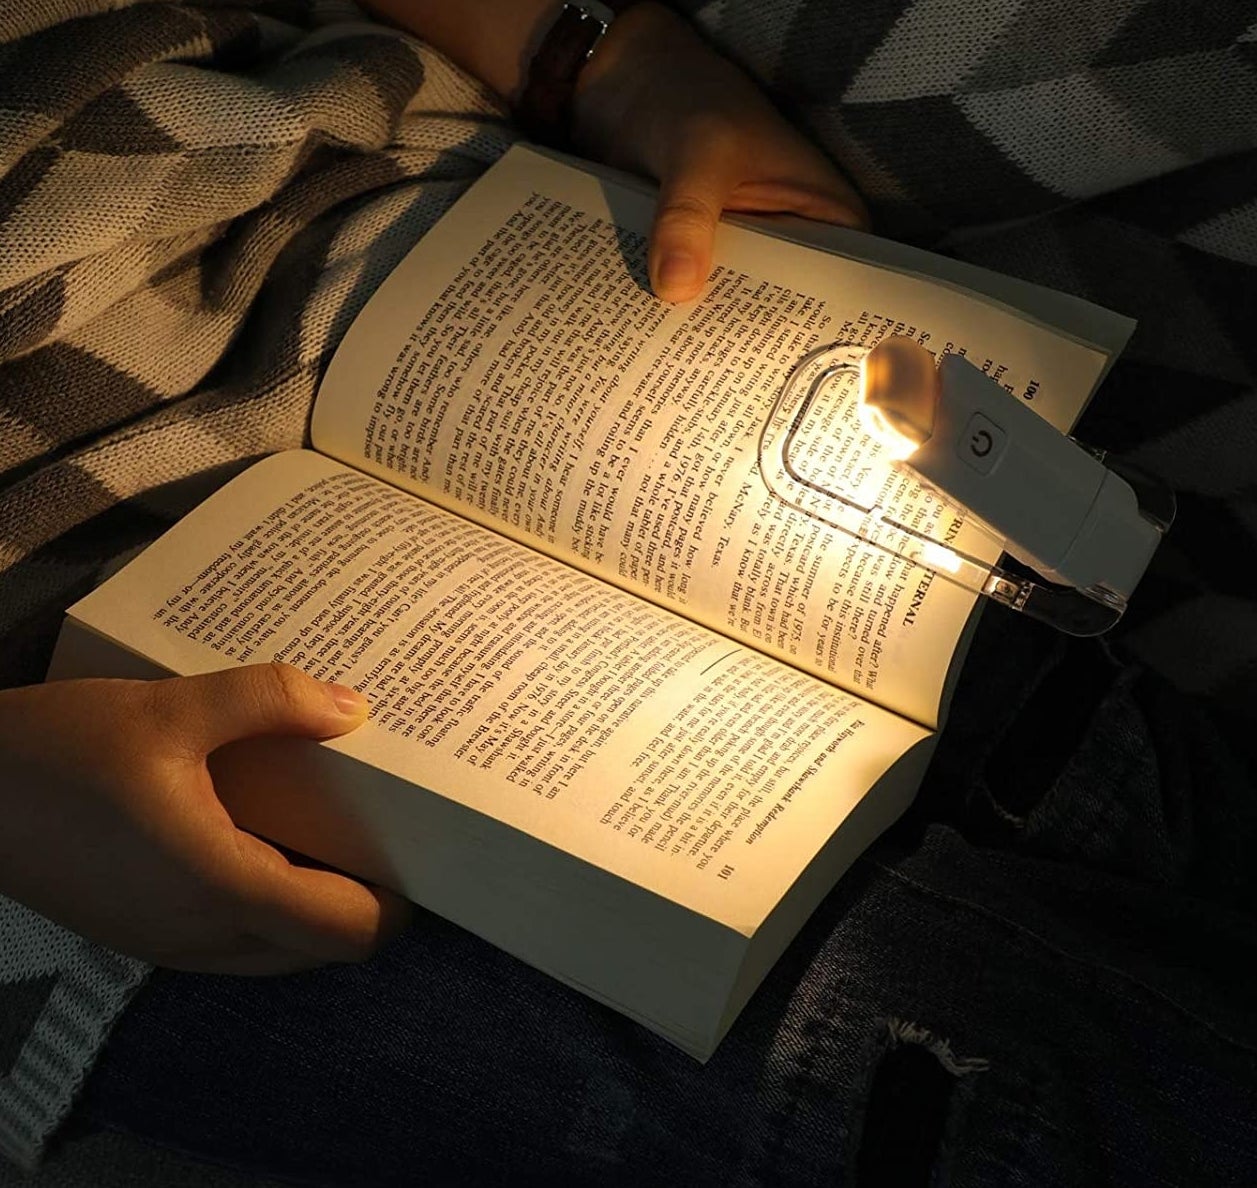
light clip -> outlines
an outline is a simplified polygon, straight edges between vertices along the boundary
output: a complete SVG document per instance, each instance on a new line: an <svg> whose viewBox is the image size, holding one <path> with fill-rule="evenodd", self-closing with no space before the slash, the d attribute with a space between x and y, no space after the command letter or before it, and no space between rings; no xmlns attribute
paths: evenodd
<svg viewBox="0 0 1257 1188"><path fill-rule="evenodd" d="M763 479L775 497L806 515L1011 608L1075 635L1098 635L1117 622L1175 513L1171 492L1071 439L961 356L949 353L939 361L911 339L890 337L870 350L836 342L810 352L789 374L760 436L759 459ZM1031 577L997 564L1003 551L1036 576ZM909 471L922 485L902 481Z"/></svg>

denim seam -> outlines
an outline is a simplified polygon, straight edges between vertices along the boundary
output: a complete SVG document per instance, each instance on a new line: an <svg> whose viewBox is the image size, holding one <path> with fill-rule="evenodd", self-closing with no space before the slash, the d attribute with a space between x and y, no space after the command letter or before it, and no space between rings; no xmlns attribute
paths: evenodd
<svg viewBox="0 0 1257 1188"><path fill-rule="evenodd" d="M835 975L825 996L825 1002L818 1012L819 1017L808 1030L807 1039L793 1062L794 1068L788 1082L788 1100L776 1111L772 1127L763 1144L760 1166L754 1174L758 1183L777 1186L782 1183L775 1173L780 1173L778 1163L782 1151L787 1148L786 1133L791 1124L802 1111L808 1108L804 1101L808 1084L812 1079L812 1071L817 1063L818 1048L832 1034L842 994L842 979ZM840 1124L840 1137L842 1145L841 1160L850 1146L851 1132L848 1125Z"/></svg>

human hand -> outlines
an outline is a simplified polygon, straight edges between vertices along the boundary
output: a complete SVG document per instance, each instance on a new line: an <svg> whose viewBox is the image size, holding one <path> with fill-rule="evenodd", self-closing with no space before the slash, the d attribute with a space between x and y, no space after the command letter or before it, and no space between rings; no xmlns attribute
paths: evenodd
<svg viewBox="0 0 1257 1188"><path fill-rule="evenodd" d="M294 866L275 848L236 827L215 793L206 760L211 751L230 741L270 734L322 739L344 734L364 722L368 705L355 691L317 682L293 667L275 664L158 681L71 680L0 692L0 891L99 944L171 969L263 975L290 972L330 962L362 960L407 922L411 907L400 895L330 872Z"/></svg>
<svg viewBox="0 0 1257 1188"><path fill-rule="evenodd" d="M654 292L668 301L683 301L697 295L710 271L716 224L721 211L785 213L862 228L868 225L867 209L853 188L815 146L788 124L744 73L709 47L685 21L660 4L637 4L618 17L579 76L573 108L573 137L578 148L615 166L648 175L660 181L661 191L649 242L649 272Z"/></svg>

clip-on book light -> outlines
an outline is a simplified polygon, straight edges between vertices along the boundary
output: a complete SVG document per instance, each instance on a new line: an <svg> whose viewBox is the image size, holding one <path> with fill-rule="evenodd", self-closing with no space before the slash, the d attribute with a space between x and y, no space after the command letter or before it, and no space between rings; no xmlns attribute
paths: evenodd
<svg viewBox="0 0 1257 1188"><path fill-rule="evenodd" d="M947 354L939 361L911 339L890 337L870 350L836 343L810 352L789 374L760 438L759 459L762 476L773 495L813 518L1073 635L1098 635L1117 622L1175 513L1172 494L1123 468L1124 478L1093 452L1051 426L1027 404L959 355ZM930 491L909 501L896 470L908 467ZM993 563L1002 550L1040 577L1021 576Z"/></svg>

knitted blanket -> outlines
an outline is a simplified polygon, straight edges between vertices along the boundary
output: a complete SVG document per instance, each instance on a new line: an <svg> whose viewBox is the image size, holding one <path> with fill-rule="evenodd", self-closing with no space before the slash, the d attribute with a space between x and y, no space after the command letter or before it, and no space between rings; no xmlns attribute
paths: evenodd
<svg viewBox="0 0 1257 1188"><path fill-rule="evenodd" d="M133 0L44 0L0 8L0 678L7 686L40 680L64 607L89 589L105 566L149 540L258 455L302 444L314 389L341 335L380 279L514 135L501 107L483 88L411 38L369 23L348 3L138 3ZM1086 437L1161 475L1180 492L1180 519L1120 634L1125 653L1232 716L1257 716L1257 599L1232 558L1253 551L1257 530L1257 340L1249 324L1257 303L1257 24L1245 5L1093 5L1088 1L877 0L836 13L824 0L726 0L681 6L847 168L869 199L880 232L920 239L969 260L1085 296L1141 319L1139 332L1084 423ZM17 904L0 899L0 1152L33 1167L147 968L85 942Z"/></svg>

